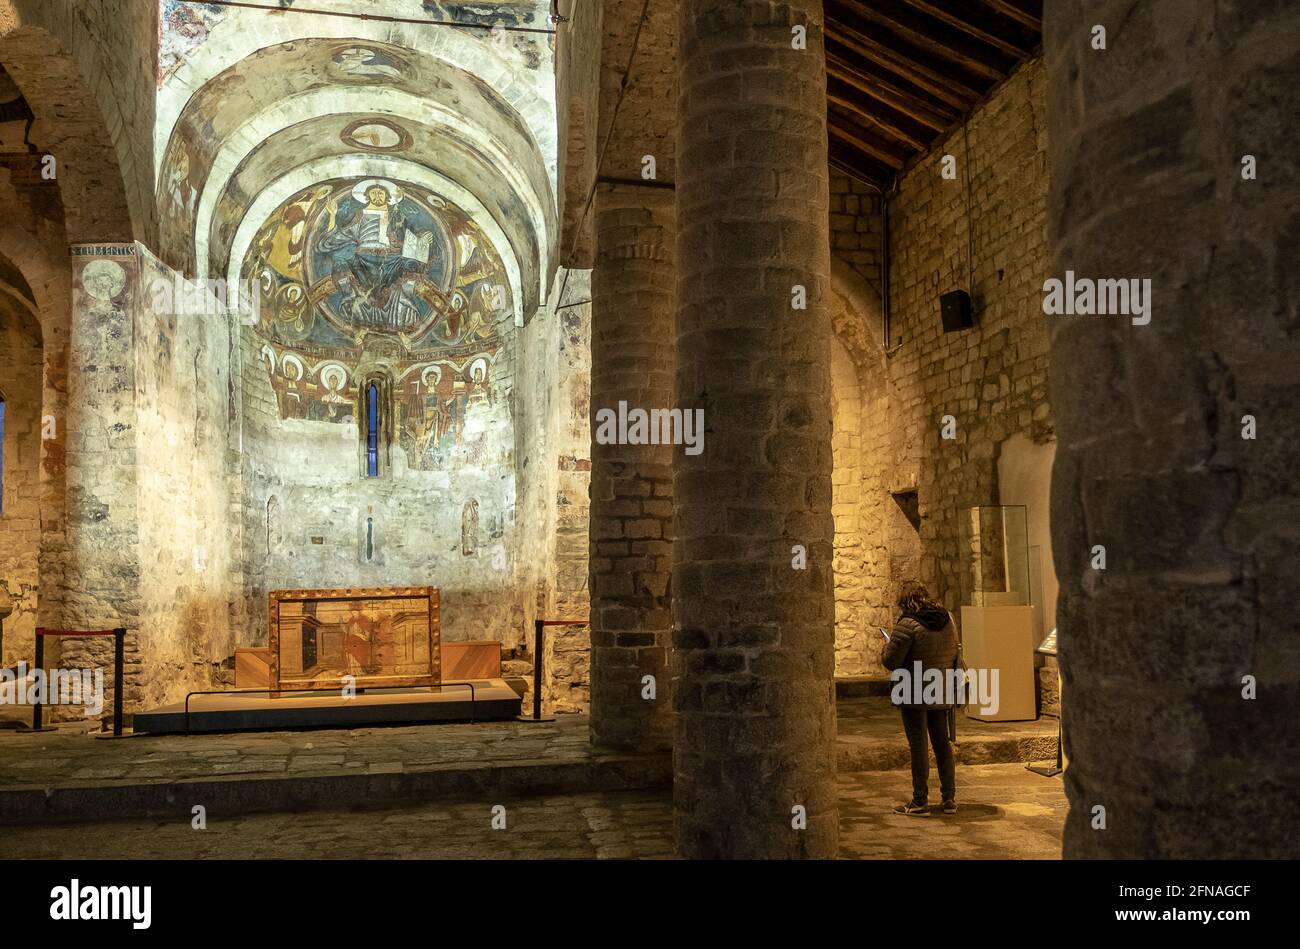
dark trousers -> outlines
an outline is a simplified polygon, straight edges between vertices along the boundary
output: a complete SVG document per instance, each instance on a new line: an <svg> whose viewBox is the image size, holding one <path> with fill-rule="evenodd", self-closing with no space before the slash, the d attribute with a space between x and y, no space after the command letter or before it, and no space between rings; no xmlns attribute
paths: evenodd
<svg viewBox="0 0 1300 949"><path fill-rule="evenodd" d="M941 795L944 800L955 799L955 764L951 744L948 737L948 709L928 709L923 706L900 706L905 733L910 747L914 803L925 804L928 800L929 755L927 745L927 731L934 751L939 774Z"/></svg>

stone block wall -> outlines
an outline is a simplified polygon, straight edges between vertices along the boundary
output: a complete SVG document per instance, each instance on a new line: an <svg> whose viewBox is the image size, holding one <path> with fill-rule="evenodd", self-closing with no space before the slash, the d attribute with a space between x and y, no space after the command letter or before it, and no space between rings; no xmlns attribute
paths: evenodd
<svg viewBox="0 0 1300 949"><path fill-rule="evenodd" d="M873 186L852 178L840 170L830 168L830 212L829 221L832 255L847 264L880 293L882 288L883 236L882 196Z"/></svg>
<svg viewBox="0 0 1300 949"><path fill-rule="evenodd" d="M215 670L234 651L239 587L237 534L230 530L232 502L228 450L235 421L229 409L231 321L213 298L194 288L181 300L177 275L141 247L141 296L135 312L135 349L138 515L141 617L136 639L143 667L141 700L146 708L181 699L190 688L212 688Z"/></svg>
<svg viewBox="0 0 1300 949"><path fill-rule="evenodd" d="M69 396L67 541L42 584L61 588L63 627L73 629L127 628L124 705L128 712L181 699L188 690L212 687L216 666L233 650L238 578L235 536L230 530L230 330L215 301L200 294L178 297L176 276L139 244L125 245L81 245L74 249L72 388ZM57 644L58 662L67 667L110 666L112 647L107 639L67 640Z"/></svg>
<svg viewBox="0 0 1300 949"><path fill-rule="evenodd" d="M4 665L31 657L34 632L37 622L40 533L40 469L42 398L42 333L36 316L17 298L7 294L0 304L0 397L3 401L3 441L0 445L0 597L0 607L12 608L14 612L4 620L4 652L0 659Z"/></svg>
<svg viewBox="0 0 1300 949"><path fill-rule="evenodd" d="M586 620L588 613L588 521L591 462L589 430L591 293L590 271L574 270L557 276L555 305L540 310L521 333L518 445L520 492L520 588L534 590L515 640L530 658L533 647L532 623L536 618ZM557 712L583 711L588 706L590 673L590 631L586 625L549 628L545 631L543 705Z"/></svg>
<svg viewBox="0 0 1300 949"><path fill-rule="evenodd" d="M67 445L66 545L50 579L61 586L62 628L95 630L119 627L139 631L142 617L138 507L139 503L135 310L141 303L139 248L135 245L82 244L73 247L73 290L71 308ZM61 643L61 664L76 668L104 666L111 662L112 644L105 639L71 639ZM128 637L125 670L126 707L133 711L144 691L139 637Z"/></svg>
<svg viewBox="0 0 1300 949"><path fill-rule="evenodd" d="M561 373L557 403L559 407L555 461L558 476L555 492L555 590L551 610L558 619L586 619L589 611L588 568L591 464L590 453L590 362L591 303L589 278L579 289L579 301L558 311L560 330L558 356ZM557 627L553 636L554 654L550 664L556 711L584 711L588 705L590 684L590 626Z"/></svg>
<svg viewBox="0 0 1300 949"><path fill-rule="evenodd" d="M513 388L515 368L514 341L508 341L492 364L497 399L486 424L491 443L487 460L456 461L451 469L425 470L409 467L402 447L394 440L379 478L362 476L359 428L353 423L281 418L258 337L246 327L242 344L243 559L247 573L246 612L241 644L262 643L266 637L267 592L276 589L434 585L440 589L442 636L449 640L492 639L515 643L532 590L521 589L515 580L518 562Z"/></svg>
<svg viewBox="0 0 1300 949"><path fill-rule="evenodd" d="M959 128L904 176L890 205L891 309L889 349L891 421L890 455L900 485L917 489L921 524L921 578L951 610L962 600L958 555L958 516L966 507L997 502L997 459L1002 441L1021 431L1041 441L1053 435L1047 389L1047 336L1040 291L1047 270L1046 207L1048 172L1046 155L1045 78L1041 58L1022 65L971 118L965 133ZM940 322L939 295L970 286L976 327L945 335ZM939 169L945 153L957 156L957 180L944 180ZM957 424L954 440L941 438L942 417L951 415Z"/></svg>
<svg viewBox="0 0 1300 949"><path fill-rule="evenodd" d="M157 3L143 0L12 0L12 12L0 9L0 35L12 26L20 28L21 42L14 44L18 80L43 121L43 146L51 148L69 174L59 174L61 179L73 182L84 192L64 197L69 207L70 237L75 240L140 240L150 242L156 237L157 216L154 201L154 160L155 74L158 34ZM37 34L47 34L53 42L47 43Z"/></svg>
<svg viewBox="0 0 1300 949"><path fill-rule="evenodd" d="M16 394L8 396L16 430L23 426L24 403L33 414L33 432L37 440L38 540L29 544L36 553L37 575L30 578L18 564L0 569L0 581L10 576L9 588L21 612L6 622L4 660L9 663L32 658L34 629L38 625L55 627L62 624L63 566L66 562L64 536L65 468L67 437L68 348L71 292L68 247L58 184L41 178L39 155L11 154L0 156L0 202L6 210L0 229L0 256L5 262L3 279L15 289L10 299L17 305L5 319L7 327L28 326L17 334L37 344L36 363L28 365L19 340L0 348L0 359L9 365L7 372L13 381L0 387ZM25 542L16 541L6 552L21 561ZM18 463L21 448L6 449L7 464ZM6 473L6 483L18 487L23 474ZM33 380L37 387L34 394L24 396Z"/></svg>
<svg viewBox="0 0 1300 949"><path fill-rule="evenodd" d="M884 674L877 662L883 641L873 627L892 622L897 581L917 574L951 610L961 603L957 515L968 506L999 502L997 470L1002 443L1018 433L1042 443L1054 437L1047 387L1047 331L1041 309L1041 287L1047 271L1045 78L1041 58L1026 62L974 112L965 131L957 129L902 175L889 201L890 335L882 367L880 315L864 302L866 290L845 297L849 313L836 322L837 335L858 368L857 452L849 457L849 421L836 418L846 433L837 437L837 627L837 674ZM877 292L881 292L880 199L869 186L832 175L832 252ZM968 259L977 326L963 332L942 333L939 295L968 287ZM943 155L957 157L956 180L941 177ZM844 523L856 515L862 539L855 546ZM955 419L955 440L940 438L945 415ZM901 506L914 504L921 525L915 529Z"/></svg>

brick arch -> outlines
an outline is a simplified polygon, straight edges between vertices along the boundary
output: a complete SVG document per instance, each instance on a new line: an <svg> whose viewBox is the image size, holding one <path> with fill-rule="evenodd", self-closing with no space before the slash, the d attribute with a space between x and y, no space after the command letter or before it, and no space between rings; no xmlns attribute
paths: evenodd
<svg viewBox="0 0 1300 949"><path fill-rule="evenodd" d="M55 248L61 249L61 242L52 242L52 235L44 235L44 239L34 239L32 234L24 228L11 225L0 225L0 255L20 273L30 289L41 325L43 338L49 342L66 337L71 295L71 265L64 253L55 258Z"/></svg>
<svg viewBox="0 0 1300 949"><path fill-rule="evenodd" d="M830 314L834 334L848 352L859 374L860 382L866 384L873 377L882 382L884 377L884 349L881 324L883 308L879 294L863 277L848 264L838 258L832 258Z"/></svg>
<svg viewBox="0 0 1300 949"><path fill-rule="evenodd" d="M835 525L834 546L836 673L840 675L878 674L881 639L874 632L875 625L889 625L890 573L889 530L892 516L889 479L889 391L882 333L882 303L875 289L847 263L833 257L828 309L834 334L831 369L833 422L832 507Z"/></svg>
<svg viewBox="0 0 1300 949"><path fill-rule="evenodd" d="M99 102L84 81L76 61L54 34L30 21L40 14L24 15L31 5L0 1L0 60L23 93L37 120L34 136L44 151L55 156L69 242L129 242L136 233L117 150Z"/></svg>
<svg viewBox="0 0 1300 949"><path fill-rule="evenodd" d="M46 232L37 235L12 224L0 227L0 253L22 276L32 293L41 330L41 413L56 420L52 438L41 438L39 455L40 489L40 539L37 565L41 591L37 604L37 619L41 625L60 626L63 619L57 583L45 581L59 572L65 545L63 529L66 492L66 430L71 280L71 267L61 234ZM7 634L6 643L20 646L22 639L11 640Z"/></svg>

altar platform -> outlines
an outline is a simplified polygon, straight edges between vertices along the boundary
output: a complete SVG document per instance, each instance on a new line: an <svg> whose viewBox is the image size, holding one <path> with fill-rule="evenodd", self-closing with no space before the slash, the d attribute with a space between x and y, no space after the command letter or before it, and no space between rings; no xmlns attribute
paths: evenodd
<svg viewBox="0 0 1300 949"><path fill-rule="evenodd" d="M339 691L281 692L274 698L270 692L235 691L191 696L188 703L177 703L134 714L134 732L157 735L280 730L307 728L347 728L451 722L477 722L513 719L520 714L522 698L503 678L443 682L441 686L360 690L354 697L344 698Z"/></svg>

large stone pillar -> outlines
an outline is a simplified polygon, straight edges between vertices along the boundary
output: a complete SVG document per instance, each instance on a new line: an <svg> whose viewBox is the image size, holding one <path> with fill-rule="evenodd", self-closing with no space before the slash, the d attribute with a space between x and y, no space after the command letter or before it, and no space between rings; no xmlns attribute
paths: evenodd
<svg viewBox="0 0 1300 949"><path fill-rule="evenodd" d="M678 540L674 572L674 793L677 851L683 857L833 857L837 850L834 752L831 455L828 190L822 0L681 0L679 27L678 250L677 393L680 406L703 409L706 437L702 454L674 453ZM806 289L806 308L796 308L795 286ZM796 48L796 26L806 28L806 48ZM807 826L797 830L801 807Z"/></svg>
<svg viewBox="0 0 1300 949"><path fill-rule="evenodd" d="M1300 6L1184 3L1169 18L1128 2L1054 2L1045 6L1045 49L1049 86L1051 277L1150 281L1147 314L1050 316L1051 388L1059 442L1053 474L1053 553L1061 586L1058 618L1069 807L1064 856L1098 859L1296 857L1300 726L1300 648L1296 633L1300 586L1299 377L1297 370L1297 242L1294 100L1300 65L1294 38L1300 30ZM1106 28L1106 50L1093 48L1098 26Z"/></svg>
<svg viewBox="0 0 1300 949"><path fill-rule="evenodd" d="M620 401L629 409L665 410L673 407L674 243L674 196L671 190L646 187L601 185L596 194L597 261L592 276L592 341L591 402L593 430L590 515L591 735L596 746L629 751L665 750L672 739L671 685L668 662L671 628L669 589L672 553L672 445L600 443L601 412L619 413Z"/></svg>
<svg viewBox="0 0 1300 949"><path fill-rule="evenodd" d="M141 305L138 245L96 243L71 246L73 278L69 342L67 415L66 487L65 543L52 577L41 579L62 606L62 623L72 629L128 628L125 680L128 712L140 694L139 638L141 617L137 465L138 433L135 308ZM67 639L57 644L64 667L107 666L105 708L112 709L111 639Z"/></svg>

